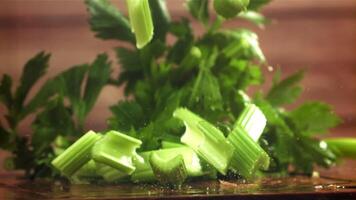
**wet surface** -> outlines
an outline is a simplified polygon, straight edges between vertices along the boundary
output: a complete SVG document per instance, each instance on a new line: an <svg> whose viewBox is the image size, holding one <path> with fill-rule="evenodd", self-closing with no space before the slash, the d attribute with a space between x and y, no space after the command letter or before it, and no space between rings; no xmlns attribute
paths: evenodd
<svg viewBox="0 0 356 200"><path fill-rule="evenodd" d="M72 185L56 181L42 180L30 181L19 177L18 174L4 174L0 175L0 199L68 199L130 199L134 198L145 199L169 198L174 199L203 199L207 198L218 199L313 199L356 199L356 166L352 162L343 167L335 168L331 170L321 171L321 176L317 178L313 178L302 176L294 176L286 178L268 178L259 180L252 183L243 183L229 180L229 181L218 180L214 181L197 181L184 184L180 189L173 189L156 185L145 185L123 184L112 185L96 184L78 184Z"/></svg>

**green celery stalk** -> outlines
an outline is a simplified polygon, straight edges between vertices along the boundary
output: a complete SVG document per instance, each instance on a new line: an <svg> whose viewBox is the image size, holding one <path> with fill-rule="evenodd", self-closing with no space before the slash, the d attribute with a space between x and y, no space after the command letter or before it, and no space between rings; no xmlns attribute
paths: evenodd
<svg viewBox="0 0 356 200"><path fill-rule="evenodd" d="M95 162L92 160L90 160L77 171L74 175L74 176L79 178L79 179L83 178L85 179L90 178L88 179L95 178L99 177L99 175L97 173L97 168Z"/></svg>
<svg viewBox="0 0 356 200"><path fill-rule="evenodd" d="M164 160L168 160L179 155L181 155L184 161L185 165L185 167L189 176L199 176L203 174L202 169L200 162L200 160L198 156L191 148L183 146L183 147L172 148L156 150L151 152L154 153L162 159Z"/></svg>
<svg viewBox="0 0 356 200"><path fill-rule="evenodd" d="M258 143L253 140L246 131L246 130L239 126L238 126L228 135L227 140L234 146L235 150L230 165L230 167L233 171L238 173L246 178L251 178L255 176L256 172L260 169L268 169L270 161L268 154L260 147Z"/></svg>
<svg viewBox="0 0 356 200"><path fill-rule="evenodd" d="M109 166L114 168L126 174L130 174L136 169L132 162L132 159L136 158L141 160L142 158L136 154L136 149L139 148L142 142L139 140L116 131L108 131L100 141L95 144L92 150L92 159L98 163L102 163Z"/></svg>
<svg viewBox="0 0 356 200"><path fill-rule="evenodd" d="M215 170L211 169L209 165L200 159L196 153L190 148L185 146L180 145L180 147L169 147L169 148L152 151L144 152L139 155L143 157L144 162L134 162L136 169L131 176L131 180L134 182L151 182L156 180L155 175L150 164L149 160L152 153L155 153L162 160L169 160L180 155L183 157L185 168L189 177L196 177L215 174Z"/></svg>
<svg viewBox="0 0 356 200"><path fill-rule="evenodd" d="M356 159L356 138L328 138L323 140L328 144L328 146L337 156L345 158L349 158Z"/></svg>
<svg viewBox="0 0 356 200"><path fill-rule="evenodd" d="M97 174L103 177L105 181L110 182L114 182L119 180L128 176L126 173L124 173L117 169L101 163L95 163L96 165L97 170Z"/></svg>
<svg viewBox="0 0 356 200"><path fill-rule="evenodd" d="M70 177L91 159L91 154L92 148L96 142L100 140L102 136L92 131L89 131L74 143L62 153L53 160L51 164L57 169L64 175L68 177Z"/></svg>
<svg viewBox="0 0 356 200"><path fill-rule="evenodd" d="M178 185L182 184L187 177L187 170L185 166L184 160L182 155L177 154L174 158L165 159L160 156L158 152L152 152L150 156L149 161L156 178L160 183L165 184L169 184Z"/></svg>
<svg viewBox="0 0 356 200"><path fill-rule="evenodd" d="M134 160L134 162L133 162L136 168L136 169L131 175L131 181L136 183L141 182L152 182L156 181L156 179L153 172L149 162L149 157L152 151L147 151L149 152L143 152L139 154L143 159L143 162L142 162L138 160Z"/></svg>
<svg viewBox="0 0 356 200"><path fill-rule="evenodd" d="M254 141L258 141L258 140L262 134L264 129L266 125L266 118L264 114L262 112L256 105L250 103L246 105L246 106L240 115L236 122L234 126L235 128L239 126L245 130L248 134Z"/></svg>
<svg viewBox="0 0 356 200"><path fill-rule="evenodd" d="M153 35L153 29L154 29L148 0L126 0L127 4L129 16L129 18L131 26L131 30L134 34L135 32L136 40L136 44L137 48L141 49L143 47L152 39Z"/></svg>
<svg viewBox="0 0 356 200"><path fill-rule="evenodd" d="M225 175L228 169L231 158L233 155L234 149L232 145L227 142L222 132L214 126L198 116L187 109L183 108L178 108L174 113L174 117L175 117L183 121L186 127L186 130L184 134L181 138L181 142L187 145L193 149L197 154L221 173Z"/></svg>

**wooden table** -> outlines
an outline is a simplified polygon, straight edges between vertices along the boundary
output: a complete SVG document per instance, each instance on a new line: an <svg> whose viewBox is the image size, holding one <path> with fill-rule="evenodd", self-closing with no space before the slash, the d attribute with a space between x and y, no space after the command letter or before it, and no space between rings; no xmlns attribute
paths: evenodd
<svg viewBox="0 0 356 200"><path fill-rule="evenodd" d="M198 181L186 183L178 189L174 189L157 185L144 185L122 184L115 185L91 184L81 184L73 185L47 180L42 180L30 181L25 179L21 179L17 174L9 173L0 175L0 199L6 199L10 200L15 199L105 199L187 199L288 199L352 199L356 199L356 161L348 161L342 165L328 170L319 170L321 176L316 178L311 178L303 176L294 176L286 178L270 178L261 180L251 183L241 183L231 180L205 181Z"/></svg>

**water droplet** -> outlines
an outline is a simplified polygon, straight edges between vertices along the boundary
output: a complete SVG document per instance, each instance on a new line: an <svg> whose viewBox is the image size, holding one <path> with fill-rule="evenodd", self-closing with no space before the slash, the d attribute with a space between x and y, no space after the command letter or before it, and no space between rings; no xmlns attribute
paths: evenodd
<svg viewBox="0 0 356 200"><path fill-rule="evenodd" d="M273 66L268 66L267 69L269 72L275 71L274 70Z"/></svg>

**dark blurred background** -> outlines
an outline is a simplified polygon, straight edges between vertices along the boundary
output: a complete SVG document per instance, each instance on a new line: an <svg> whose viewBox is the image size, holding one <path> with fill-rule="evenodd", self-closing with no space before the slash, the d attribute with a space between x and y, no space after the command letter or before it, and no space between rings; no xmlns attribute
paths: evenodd
<svg viewBox="0 0 356 200"><path fill-rule="evenodd" d="M274 21L264 29L260 29L252 25L246 25L259 33L261 45L270 65L276 68L280 68L285 73L291 73L301 68L307 69L307 75L303 83L305 90L301 100L320 100L332 104L336 111L343 119L344 123L336 129L332 130L332 134L355 136L356 124L356 0L275 0L262 10L265 15ZM24 63L39 51L43 50L53 53L47 78L73 65L90 62L101 52L108 52L114 60L114 55L112 49L121 44L115 41L104 41L95 39L87 23L87 15L83 0L0 0L0 76L7 72L18 81ZM108 107L123 98L121 89L108 86L100 96L99 100L87 121L87 128L98 129L105 127L105 120L110 114ZM187 15L182 0L167 0L170 11L173 19ZM29 134L29 125L32 120L30 116L19 128L25 134ZM228 21L225 26L236 27L247 23L238 21ZM122 10L126 10L123 0L112 1ZM198 24L192 24L198 35L203 30ZM0 106L0 117L5 112L4 108ZM114 74L118 73L119 68L117 65ZM41 85L45 80L41 80L37 85ZM4 152L0 152L0 157L4 156Z"/></svg>

